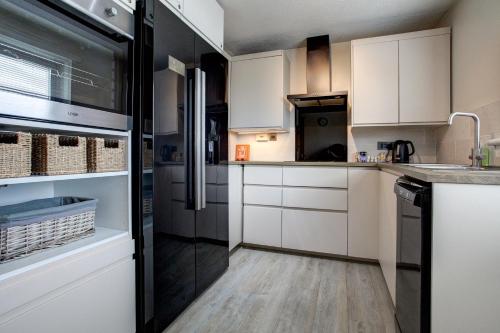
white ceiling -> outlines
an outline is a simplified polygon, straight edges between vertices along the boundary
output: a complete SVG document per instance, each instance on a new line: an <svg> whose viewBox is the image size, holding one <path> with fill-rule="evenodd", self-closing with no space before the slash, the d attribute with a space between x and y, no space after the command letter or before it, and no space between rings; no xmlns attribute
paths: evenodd
<svg viewBox="0 0 500 333"><path fill-rule="evenodd" d="M456 0L217 0L225 10L225 48L230 54L235 55L280 49L296 48L304 45L305 38L325 34L330 34L332 42L340 42L360 38L384 35L433 28L439 20L453 4Z"/></svg>

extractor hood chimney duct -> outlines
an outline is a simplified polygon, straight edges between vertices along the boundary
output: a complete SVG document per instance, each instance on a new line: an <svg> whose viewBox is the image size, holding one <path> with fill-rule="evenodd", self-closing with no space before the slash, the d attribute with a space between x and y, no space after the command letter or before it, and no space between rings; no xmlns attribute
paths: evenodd
<svg viewBox="0 0 500 333"><path fill-rule="evenodd" d="M287 99L296 107L307 107L334 106L339 109L347 108L347 91L331 92L331 64L330 41L329 35L323 35L307 38L307 64L306 68L307 90L306 94L287 95Z"/></svg>
<svg viewBox="0 0 500 333"><path fill-rule="evenodd" d="M330 41L329 35L325 35L321 36L313 37L307 39L307 65L306 69L307 87L307 94L318 93L326 93L331 91L331 64Z"/></svg>

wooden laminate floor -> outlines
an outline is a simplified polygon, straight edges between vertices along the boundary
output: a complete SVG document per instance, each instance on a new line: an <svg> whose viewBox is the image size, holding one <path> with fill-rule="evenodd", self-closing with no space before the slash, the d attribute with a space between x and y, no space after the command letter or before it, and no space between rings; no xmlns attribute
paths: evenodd
<svg viewBox="0 0 500 333"><path fill-rule="evenodd" d="M368 333L395 332L392 303L380 269L377 265L363 264L247 249L240 249L230 257L230 266L227 272L167 328L163 333L186 332L301 332L351 332Z"/></svg>

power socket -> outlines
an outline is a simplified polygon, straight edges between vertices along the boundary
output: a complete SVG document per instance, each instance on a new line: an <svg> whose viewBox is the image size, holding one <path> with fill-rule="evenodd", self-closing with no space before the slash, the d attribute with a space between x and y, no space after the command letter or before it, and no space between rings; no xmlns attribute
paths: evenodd
<svg viewBox="0 0 500 333"><path fill-rule="evenodd" d="M382 150L391 149L392 143L393 142L377 142L377 150Z"/></svg>

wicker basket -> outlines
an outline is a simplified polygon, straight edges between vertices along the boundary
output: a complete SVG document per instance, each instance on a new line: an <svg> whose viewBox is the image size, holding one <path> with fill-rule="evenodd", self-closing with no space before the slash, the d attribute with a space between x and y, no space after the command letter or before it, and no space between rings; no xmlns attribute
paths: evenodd
<svg viewBox="0 0 500 333"><path fill-rule="evenodd" d="M86 138L75 136L67 136L48 134L34 134L32 143L33 147L32 152L32 173L38 175L59 175L85 173L87 172L87 161Z"/></svg>
<svg viewBox="0 0 500 333"><path fill-rule="evenodd" d="M97 199L91 199L68 197L59 197L55 198L43 199L8 206L0 207L0 263L22 257L43 249L59 246L91 235L95 232L94 222Z"/></svg>
<svg viewBox="0 0 500 333"><path fill-rule="evenodd" d="M0 132L0 178L22 177L31 176L31 151L32 139L31 134L20 132Z"/></svg>
<svg viewBox="0 0 500 333"><path fill-rule="evenodd" d="M126 170L127 166L126 161L126 144L125 140L119 139L89 138L87 140L87 154L88 172L106 172Z"/></svg>

